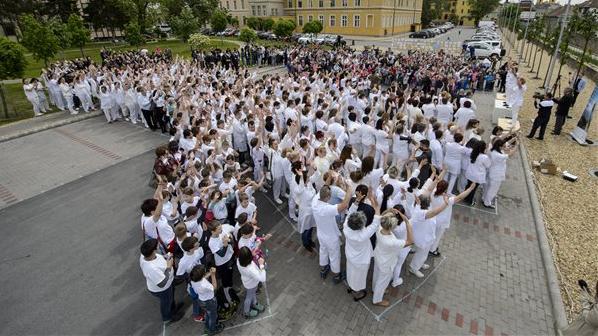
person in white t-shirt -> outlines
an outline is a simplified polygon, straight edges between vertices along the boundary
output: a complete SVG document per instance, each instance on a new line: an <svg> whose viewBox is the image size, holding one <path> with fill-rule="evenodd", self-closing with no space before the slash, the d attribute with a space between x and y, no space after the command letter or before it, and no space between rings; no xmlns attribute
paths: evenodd
<svg viewBox="0 0 598 336"><path fill-rule="evenodd" d="M171 322L175 322L181 319L184 315L184 311L177 311L177 307L174 296L174 287L172 284L174 278L173 261L171 254L167 254L166 258L156 253L158 246L158 239L148 239L141 245L140 250L141 254L139 260L141 269L146 279L147 288L149 292L160 300L160 307L163 323Z"/></svg>
<svg viewBox="0 0 598 336"><path fill-rule="evenodd" d="M211 233L211 237L209 240L208 245L214 257L218 277L220 278L221 282L226 298L229 303L232 302L230 295L230 291L233 286L233 267L234 263L233 248L234 243L232 233L234 231L234 227L228 224L222 224L217 220L213 220L208 223L208 228Z"/></svg>
<svg viewBox="0 0 598 336"><path fill-rule="evenodd" d="M243 310L245 318L252 318L257 316L257 315L265 310L264 306L258 303L256 295L259 283L264 283L266 279L265 262L263 258L259 258L257 264L253 260L253 255L250 249L246 246L239 248L239 257L237 262L237 266L240 274L243 285L246 290L246 295L245 297Z"/></svg>
<svg viewBox="0 0 598 336"><path fill-rule="evenodd" d="M223 330L223 325L218 322L218 305L215 296L215 291L218 286L216 276L217 270L213 267L208 271L204 265L197 265L192 270L190 276L191 281L188 288L189 292L192 292L196 297L193 301L197 301L200 307L205 313L205 325L209 335L213 335L219 333Z"/></svg>
<svg viewBox="0 0 598 336"><path fill-rule="evenodd" d="M340 264L341 257L340 244L340 232L335 217L347 208L352 194L350 191L346 191L345 196L342 202L336 205L328 203L331 197L331 191L330 186L326 185L320 188L319 197L314 197L312 204L312 215L316 224L319 244L319 256L320 272L321 278L325 279L330 269L333 274L333 281L337 284L341 282L342 278Z"/></svg>

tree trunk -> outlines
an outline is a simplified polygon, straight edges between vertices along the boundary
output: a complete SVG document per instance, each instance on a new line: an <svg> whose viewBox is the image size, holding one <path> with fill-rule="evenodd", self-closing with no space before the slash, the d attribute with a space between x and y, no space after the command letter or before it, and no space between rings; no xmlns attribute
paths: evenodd
<svg viewBox="0 0 598 336"><path fill-rule="evenodd" d="M584 59L587 52L588 42L589 44L589 38L586 38L584 42L584 48L579 62L578 69L577 69L575 77L573 79L574 81L578 78L584 63Z"/></svg>
<svg viewBox="0 0 598 336"><path fill-rule="evenodd" d="M81 54L81 55L84 59L85 55L83 50L83 46L81 46L79 47Z"/></svg>
<svg viewBox="0 0 598 336"><path fill-rule="evenodd" d="M1 80L0 83L0 100L2 101L2 105L4 113L5 119L9 119L8 108L6 101L4 89L4 85Z"/></svg>
<svg viewBox="0 0 598 336"><path fill-rule="evenodd" d="M540 79L539 74L540 69L542 62L543 55L544 51L543 45L541 45L540 48L541 55L540 56L538 66L536 73L536 77L533 78L535 79Z"/></svg>
<svg viewBox="0 0 598 336"><path fill-rule="evenodd" d="M538 50L538 47L535 43L534 47L535 47L533 52L532 50L533 58L533 62L530 72L531 74L532 72L533 74L536 63L536 59ZM530 57L531 59L531 56Z"/></svg>

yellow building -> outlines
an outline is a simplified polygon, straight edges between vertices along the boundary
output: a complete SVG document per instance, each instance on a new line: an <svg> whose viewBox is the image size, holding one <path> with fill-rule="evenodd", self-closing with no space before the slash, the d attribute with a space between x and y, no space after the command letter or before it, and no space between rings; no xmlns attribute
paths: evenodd
<svg viewBox="0 0 598 336"><path fill-rule="evenodd" d="M469 0L448 0L445 10L442 14L440 19L445 21L453 21L456 25L460 25L471 26L475 25L475 21L470 13L470 7ZM456 20L452 20L453 16Z"/></svg>
<svg viewBox="0 0 598 336"><path fill-rule="evenodd" d="M286 0L285 7L286 16L294 17L300 32L304 24L314 20L320 21L323 26L323 33L332 34L370 36L383 36L418 30L421 25L421 18L422 0Z"/></svg>

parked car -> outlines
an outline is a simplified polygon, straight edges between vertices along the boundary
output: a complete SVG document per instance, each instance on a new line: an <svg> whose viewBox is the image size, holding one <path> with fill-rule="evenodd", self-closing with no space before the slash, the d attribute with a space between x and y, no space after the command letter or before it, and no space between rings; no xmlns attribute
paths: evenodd
<svg viewBox="0 0 598 336"><path fill-rule="evenodd" d="M201 34L210 36L211 35L215 35L214 31L211 28L207 27L200 30L200 32Z"/></svg>
<svg viewBox="0 0 598 336"><path fill-rule="evenodd" d="M317 37L313 34L303 34L302 36L298 38L297 42L303 44L314 43L316 38Z"/></svg>
<svg viewBox="0 0 598 336"><path fill-rule="evenodd" d="M160 29L158 30L162 33L170 33L172 29L171 28L167 23L160 23L156 25L155 28Z"/></svg>
<svg viewBox="0 0 598 336"><path fill-rule="evenodd" d="M501 54L501 49L498 47L494 47L491 45L487 43L479 41L475 41L468 44L468 48L472 47L475 49L474 53L474 57L479 58L493 57L494 56L498 58Z"/></svg>
<svg viewBox="0 0 598 336"><path fill-rule="evenodd" d="M424 31L420 31L418 32L414 32L410 34L409 35L410 38L422 38L426 39L428 38L428 34Z"/></svg>

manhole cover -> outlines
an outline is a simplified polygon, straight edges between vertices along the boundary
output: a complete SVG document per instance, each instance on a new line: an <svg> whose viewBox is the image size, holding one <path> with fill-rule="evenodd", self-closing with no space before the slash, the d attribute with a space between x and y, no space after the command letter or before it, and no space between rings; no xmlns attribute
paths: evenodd
<svg viewBox="0 0 598 336"><path fill-rule="evenodd" d="M595 178L598 178L598 168L593 168L589 170L590 177L591 176Z"/></svg>

